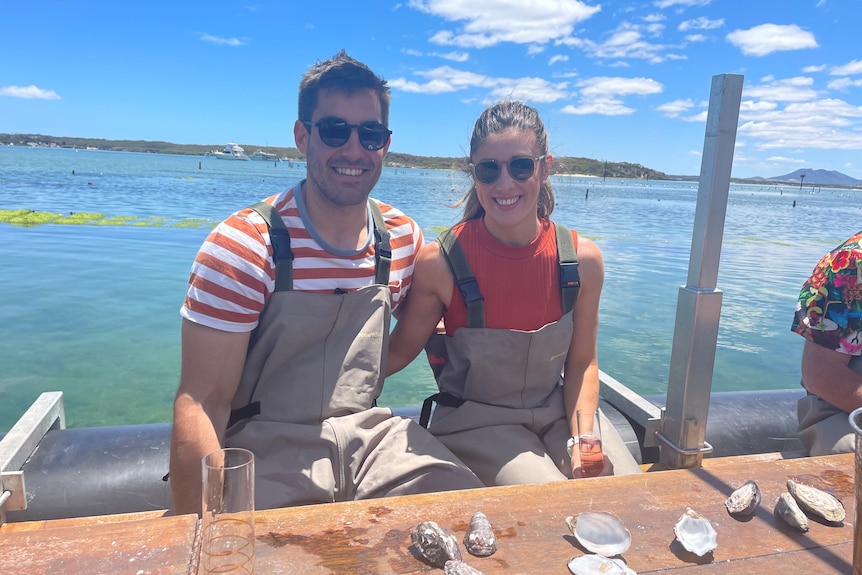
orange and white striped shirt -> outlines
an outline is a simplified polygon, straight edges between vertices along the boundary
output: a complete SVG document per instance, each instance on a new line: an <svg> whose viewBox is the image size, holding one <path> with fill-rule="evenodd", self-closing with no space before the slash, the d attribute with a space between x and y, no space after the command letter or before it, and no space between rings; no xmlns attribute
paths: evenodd
<svg viewBox="0 0 862 575"><path fill-rule="evenodd" d="M180 312L185 319L219 330L233 332L251 331L257 326L260 315L275 287L275 271L271 241L266 223L258 213L245 207L222 222L209 234L199 251L192 266L187 294ZM294 291L331 294L337 290L351 291L373 284L375 271L374 249L371 217L369 212L369 240L365 248L355 251L340 250L327 245L312 228L299 190L302 182L298 182L294 187L264 200L276 207L289 231L294 260L293 265ZM374 199L378 203L390 234L392 261L389 282L393 310L404 299L412 279L415 256L423 242L422 232L413 220L398 210Z"/></svg>

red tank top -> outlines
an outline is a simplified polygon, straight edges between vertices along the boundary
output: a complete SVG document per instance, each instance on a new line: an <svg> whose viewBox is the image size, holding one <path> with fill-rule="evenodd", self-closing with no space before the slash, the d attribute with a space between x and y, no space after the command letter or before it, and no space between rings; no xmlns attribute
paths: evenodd
<svg viewBox="0 0 862 575"><path fill-rule="evenodd" d="M456 225L453 230L466 255L467 259L484 299L486 327L498 329L534 330L558 320L562 314L559 265L554 226L550 220L541 220L540 232L534 240L525 246L511 246L498 241L489 234L481 218ZM467 325L466 305L457 285L453 285L452 297L444 316L447 335L453 335L456 330ZM576 252L578 241L577 232L571 231Z"/></svg>

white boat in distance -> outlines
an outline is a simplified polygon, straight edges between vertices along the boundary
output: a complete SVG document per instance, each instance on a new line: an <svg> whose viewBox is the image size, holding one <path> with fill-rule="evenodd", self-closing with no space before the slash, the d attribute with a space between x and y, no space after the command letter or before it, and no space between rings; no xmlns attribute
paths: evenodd
<svg viewBox="0 0 862 575"><path fill-rule="evenodd" d="M267 161L271 161L275 162L280 160L276 154L274 154L265 152L261 150L258 150L252 154L251 159L254 160Z"/></svg>
<svg viewBox="0 0 862 575"><path fill-rule="evenodd" d="M242 147L235 143L228 143L222 152L214 151L211 155L219 159L248 161L249 159Z"/></svg>

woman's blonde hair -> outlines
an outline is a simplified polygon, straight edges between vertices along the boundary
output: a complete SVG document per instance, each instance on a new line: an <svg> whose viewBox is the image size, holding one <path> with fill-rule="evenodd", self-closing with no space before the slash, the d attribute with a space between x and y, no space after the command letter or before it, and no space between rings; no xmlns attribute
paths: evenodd
<svg viewBox="0 0 862 575"><path fill-rule="evenodd" d="M545 157L539 162L546 163L549 152L549 142L546 130L537 110L521 102L513 101L502 101L484 110L475 123L470 144L470 162L477 150L491 134L499 133L512 128L531 132L535 135L538 148L538 155ZM484 216L484 210L478 199L475 182L474 180L470 188L455 206L464 206L461 223ZM549 178L545 178L540 185L537 213L540 218L548 219L553 211L555 203L554 195Z"/></svg>

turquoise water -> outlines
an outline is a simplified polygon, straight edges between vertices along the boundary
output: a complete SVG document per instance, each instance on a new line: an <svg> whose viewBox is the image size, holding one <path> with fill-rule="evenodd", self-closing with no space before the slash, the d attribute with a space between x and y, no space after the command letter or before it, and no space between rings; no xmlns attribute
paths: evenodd
<svg viewBox="0 0 862 575"><path fill-rule="evenodd" d="M304 175L302 163L230 162L205 157L0 147L0 208L165 218L162 226L43 225L29 228L0 223L0 430L7 430L42 391L63 390L68 425L74 427L169 421L179 373L179 313L192 259L210 228L233 211L283 189ZM801 339L789 331L798 290L821 255L860 228L862 197L858 192L793 186L733 186L729 198L718 284L724 295L712 390L776 389L797 387ZM599 367L641 394L654 394L666 391L678 289L686 280L697 192L695 183L554 178L558 202L554 218L598 242L607 263L599 332ZM455 222L459 212L448 207L464 189L465 180L456 172L386 168L373 195L413 215L430 239L438 228ZM418 405L435 387L422 358L388 381L380 403L393 406ZM188 218L205 220L200 227L175 227Z"/></svg>

